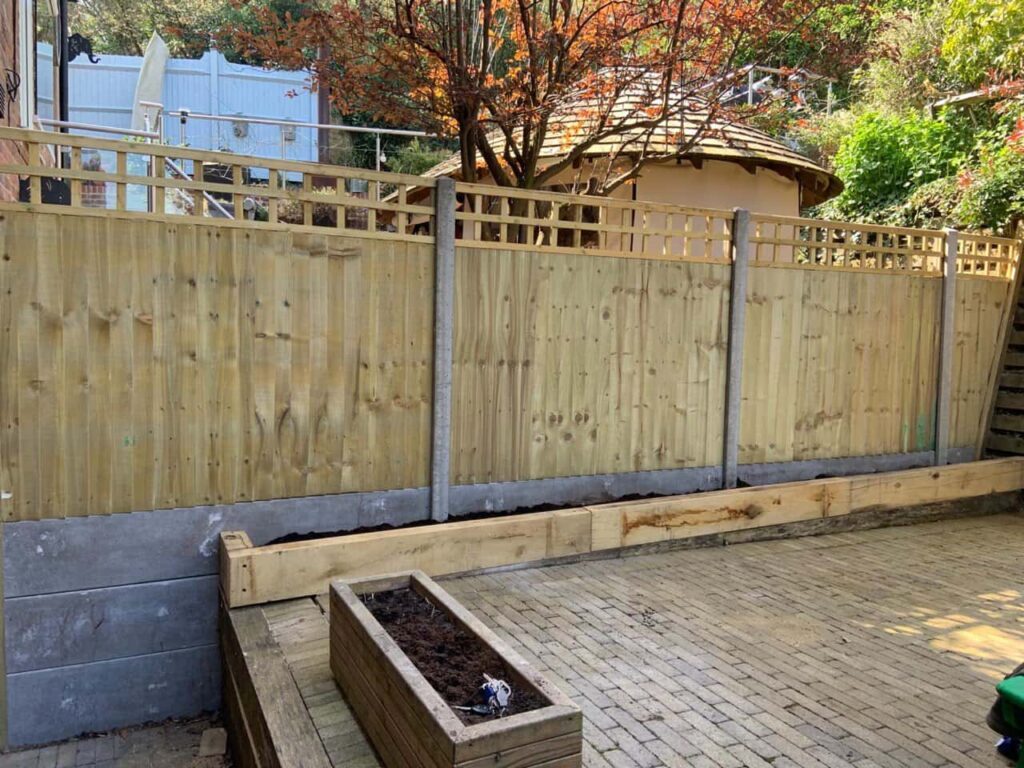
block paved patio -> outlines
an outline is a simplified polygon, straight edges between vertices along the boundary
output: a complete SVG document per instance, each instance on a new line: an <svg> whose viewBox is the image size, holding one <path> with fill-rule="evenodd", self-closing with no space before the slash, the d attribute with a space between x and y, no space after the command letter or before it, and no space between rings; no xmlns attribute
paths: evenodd
<svg viewBox="0 0 1024 768"><path fill-rule="evenodd" d="M995 735L983 724L999 678L1024 660L1024 516L996 516L896 528L633 557L446 580L444 585L555 679L584 708L587 768L677 766L765 768L867 766L1006 766L993 750Z"/></svg>
<svg viewBox="0 0 1024 768"><path fill-rule="evenodd" d="M1004 515L816 537L669 552L447 579L442 583L560 684L585 709L585 765L589 768L704 766L755 768L906 766L1003 766L984 722L998 679L1024 659L1024 515ZM327 624L324 597L271 604L264 610L335 768L370 768L379 765L332 680L327 663ZM195 723L191 735L164 731L128 737L132 749L120 759L95 740L0 757L0 768L32 765L198 766Z"/></svg>

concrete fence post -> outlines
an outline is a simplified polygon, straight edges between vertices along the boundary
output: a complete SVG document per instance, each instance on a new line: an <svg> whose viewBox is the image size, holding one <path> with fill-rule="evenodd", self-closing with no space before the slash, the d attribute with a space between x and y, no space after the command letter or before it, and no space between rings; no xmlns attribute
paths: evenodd
<svg viewBox="0 0 1024 768"><path fill-rule="evenodd" d="M956 275L958 244L958 231L947 228L945 235L945 249L943 261L942 293L940 315L939 344L939 358L935 418L935 464L939 466L948 464L950 418L952 391L952 371L955 335L955 319Z"/></svg>
<svg viewBox="0 0 1024 768"><path fill-rule="evenodd" d="M434 304L435 325L434 330L432 450L431 459L431 495L430 506L431 520L446 521L449 515L450 461L451 435L451 400L453 353L453 321L455 265L455 222L456 200L454 179L443 177L438 179L435 194L435 281Z"/></svg>
<svg viewBox="0 0 1024 768"><path fill-rule="evenodd" d="M750 211L742 209L735 209L732 230L732 266L730 296L730 309L728 333L728 350L725 401L725 413L722 476L723 488L736 488L738 478L738 450L744 335L750 248Z"/></svg>

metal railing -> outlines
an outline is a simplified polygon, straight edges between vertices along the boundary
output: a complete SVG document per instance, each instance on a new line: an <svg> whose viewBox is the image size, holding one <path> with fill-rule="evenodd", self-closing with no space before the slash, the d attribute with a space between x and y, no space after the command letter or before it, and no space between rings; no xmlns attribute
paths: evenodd
<svg viewBox="0 0 1024 768"><path fill-rule="evenodd" d="M387 160L382 151L381 136L394 136L412 138L436 138L433 134L421 131L305 122L273 118L265 118L242 115L217 115L182 109L162 111L162 105L147 103L142 106L158 108L156 126L162 142L166 143L166 122L162 115L177 119L179 124L178 142L183 146L188 144L188 127L190 120L237 124L273 126L279 127L279 132L282 158L285 154L286 138L289 132L299 129L373 135L375 140L375 158L374 167L376 171L382 171L381 164Z"/></svg>

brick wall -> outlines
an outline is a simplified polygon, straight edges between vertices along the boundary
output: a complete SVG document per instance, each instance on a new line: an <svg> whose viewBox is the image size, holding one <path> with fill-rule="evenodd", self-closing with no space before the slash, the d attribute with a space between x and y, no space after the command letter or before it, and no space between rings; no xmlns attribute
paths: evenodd
<svg viewBox="0 0 1024 768"><path fill-rule="evenodd" d="M0 0L0 66L2 78L0 85L6 85L6 70L18 70L17 29L17 0ZM20 121L17 97L9 98L4 89L0 94L3 101L3 117L0 121L1 125L18 126ZM23 145L0 140L0 163L23 163L26 159ZM17 179L8 175L0 175L0 200L12 200L17 198L18 188ZM30 88L32 84L22 82L21 88Z"/></svg>

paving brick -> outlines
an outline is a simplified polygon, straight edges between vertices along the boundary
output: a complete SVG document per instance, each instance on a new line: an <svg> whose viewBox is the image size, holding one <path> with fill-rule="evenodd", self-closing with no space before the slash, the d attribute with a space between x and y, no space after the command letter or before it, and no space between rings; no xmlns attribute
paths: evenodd
<svg viewBox="0 0 1024 768"><path fill-rule="evenodd" d="M107 735L73 740L57 745L0 754L0 768L58 768L62 766L89 768L223 768L231 763L221 757L196 758L202 731L214 724L208 717L193 721L177 722L153 726L121 730Z"/></svg>
<svg viewBox="0 0 1024 768"><path fill-rule="evenodd" d="M538 651L540 668L563 676L587 717L585 765L598 767L639 765L800 768L1002 768L983 718L994 696L994 683L1024 658L1017 554L1024 545L1024 516L1006 515L811 538L744 544L721 549L679 551L446 580L446 587L482 618L490 618L509 640ZM1003 638L999 644L972 642L972 633Z"/></svg>

